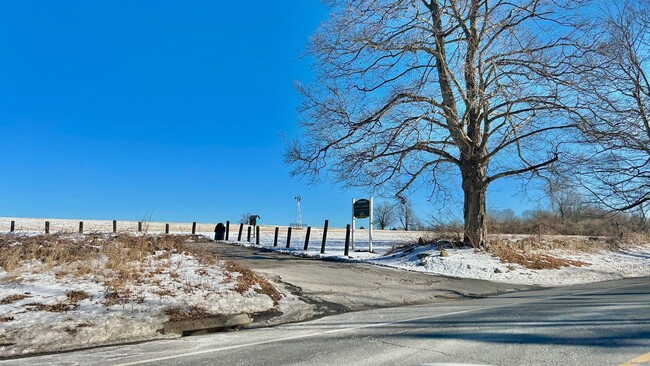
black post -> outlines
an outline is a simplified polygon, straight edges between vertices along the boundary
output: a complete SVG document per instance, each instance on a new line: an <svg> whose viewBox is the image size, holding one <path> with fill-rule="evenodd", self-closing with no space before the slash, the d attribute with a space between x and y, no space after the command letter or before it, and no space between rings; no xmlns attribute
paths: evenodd
<svg viewBox="0 0 650 366"><path fill-rule="evenodd" d="M165 228L165 233L168 234L169 234L169 223L166 223Z"/></svg>
<svg viewBox="0 0 650 366"><path fill-rule="evenodd" d="M280 227L275 227L274 243L273 246L276 247L277 247L278 242L279 228Z"/></svg>
<svg viewBox="0 0 650 366"><path fill-rule="evenodd" d="M226 225L225 240L228 241L229 239L229 233L230 221L226 221Z"/></svg>
<svg viewBox="0 0 650 366"><path fill-rule="evenodd" d="M287 238L286 248L290 248L291 235L292 229L291 227L288 227L288 231Z"/></svg>
<svg viewBox="0 0 650 366"><path fill-rule="evenodd" d="M321 254L325 254L325 250L327 237L328 225L328 220L325 220L323 232L323 236L321 250Z"/></svg>
<svg viewBox="0 0 650 366"><path fill-rule="evenodd" d="M305 251L308 250L308 246L310 237L311 227L308 227L306 233L305 241L304 245L304 249Z"/></svg>
<svg viewBox="0 0 650 366"><path fill-rule="evenodd" d="M347 224L346 229L345 247L344 251L344 255L347 256L349 255L349 250L350 236L351 228L350 224Z"/></svg>
<svg viewBox="0 0 650 366"><path fill-rule="evenodd" d="M196 233L196 222L193 222L192 227L192 235L195 235Z"/></svg>
<svg viewBox="0 0 650 366"><path fill-rule="evenodd" d="M117 221L115 220L114 219L112 223L113 225L113 233L116 233L117 231Z"/></svg>
<svg viewBox="0 0 650 366"><path fill-rule="evenodd" d="M256 244L259 245L260 243L260 227L258 226L256 226Z"/></svg>
<svg viewBox="0 0 650 366"><path fill-rule="evenodd" d="M238 237L237 241L240 242L241 240L243 229L243 223L241 223L240 226L239 230Z"/></svg>
<svg viewBox="0 0 650 366"><path fill-rule="evenodd" d="M10 232L14 232L15 230L15 221L11 221L10 228Z"/></svg>
<svg viewBox="0 0 650 366"><path fill-rule="evenodd" d="M50 223L49 221L45 221L45 234L49 234L50 228Z"/></svg>
<svg viewBox="0 0 650 366"><path fill-rule="evenodd" d="M83 232L83 221L80 221L79 224L79 233L82 234Z"/></svg>
<svg viewBox="0 0 650 366"><path fill-rule="evenodd" d="M248 226L247 231L247 242L251 243L251 226Z"/></svg>
<svg viewBox="0 0 650 366"><path fill-rule="evenodd" d="M138 222L138 232L142 232L142 222Z"/></svg>

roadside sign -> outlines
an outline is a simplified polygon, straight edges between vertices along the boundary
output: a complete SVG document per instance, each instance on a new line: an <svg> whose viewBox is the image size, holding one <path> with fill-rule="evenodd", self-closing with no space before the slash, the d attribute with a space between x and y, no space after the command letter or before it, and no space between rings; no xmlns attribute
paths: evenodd
<svg viewBox="0 0 650 366"><path fill-rule="evenodd" d="M353 214L355 218L361 218L361 219L370 217L370 201L366 199L361 199L357 201L356 201L353 208L354 214Z"/></svg>
<svg viewBox="0 0 650 366"><path fill-rule="evenodd" d="M362 219L369 218L368 227L368 235L369 251L373 253L372 229L374 224L373 219L373 198L368 199L362 199L358 200L352 199L352 207L351 230L350 235L352 250L355 251L355 228L357 219Z"/></svg>

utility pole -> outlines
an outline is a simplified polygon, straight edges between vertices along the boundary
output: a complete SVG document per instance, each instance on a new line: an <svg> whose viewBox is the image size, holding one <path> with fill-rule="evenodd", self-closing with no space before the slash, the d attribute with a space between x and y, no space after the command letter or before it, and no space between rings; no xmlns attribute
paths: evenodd
<svg viewBox="0 0 650 366"><path fill-rule="evenodd" d="M297 228L302 228L301 208L300 204L301 200L301 196L297 196L294 198L296 201L297 209L296 224Z"/></svg>

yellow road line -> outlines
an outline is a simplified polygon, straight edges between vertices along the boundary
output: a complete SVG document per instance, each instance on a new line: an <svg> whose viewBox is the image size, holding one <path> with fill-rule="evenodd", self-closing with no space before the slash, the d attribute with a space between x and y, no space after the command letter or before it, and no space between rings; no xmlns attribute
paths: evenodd
<svg viewBox="0 0 650 366"><path fill-rule="evenodd" d="M645 354L626 362L618 366L635 366L640 365L646 363L650 363L650 352L649 352Z"/></svg>

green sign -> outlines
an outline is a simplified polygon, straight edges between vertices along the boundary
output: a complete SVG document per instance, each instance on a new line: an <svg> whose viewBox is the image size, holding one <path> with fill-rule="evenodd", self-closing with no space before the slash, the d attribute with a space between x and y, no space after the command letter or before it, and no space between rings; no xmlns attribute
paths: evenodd
<svg viewBox="0 0 650 366"><path fill-rule="evenodd" d="M370 201L366 199L360 199L354 203L353 210L353 214L355 218L368 218L370 215Z"/></svg>

